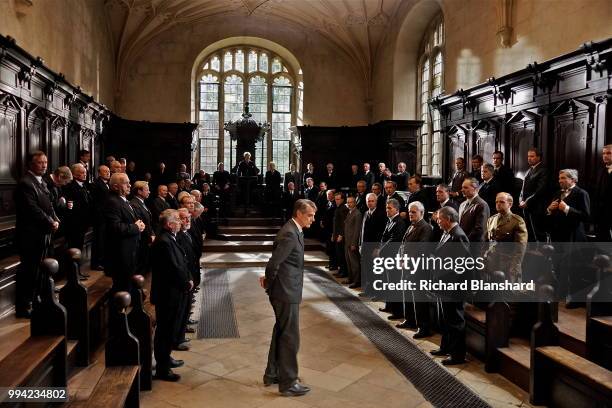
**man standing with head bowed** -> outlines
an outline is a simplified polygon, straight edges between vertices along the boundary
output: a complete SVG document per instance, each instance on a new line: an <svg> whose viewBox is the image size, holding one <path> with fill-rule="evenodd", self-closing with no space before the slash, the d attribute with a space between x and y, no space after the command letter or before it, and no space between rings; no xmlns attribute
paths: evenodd
<svg viewBox="0 0 612 408"><path fill-rule="evenodd" d="M301 199L296 202L293 211L293 217L281 229L275 238L272 255L266 267L265 276L260 277L260 284L269 296L270 302L274 310L276 320L272 335L268 358L268 362L263 379L266 386L278 383L280 393L285 396L299 396L305 394L311 390L298 382L298 370L297 355L299 348L300 337L299 332L299 305L302 299L304 256L304 247L303 228L309 228L313 221L316 210L315 204L311 200Z"/></svg>

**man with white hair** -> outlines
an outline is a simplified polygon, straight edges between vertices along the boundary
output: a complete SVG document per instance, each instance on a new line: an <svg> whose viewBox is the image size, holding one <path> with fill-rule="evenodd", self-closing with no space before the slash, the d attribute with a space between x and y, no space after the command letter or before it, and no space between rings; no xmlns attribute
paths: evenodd
<svg viewBox="0 0 612 408"><path fill-rule="evenodd" d="M87 179L87 169L80 163L76 163L71 166L71 172L74 179L64 189L65 197L68 203L72 202L72 208L66 212L65 223L65 227L66 243L68 248L76 248L83 251L85 233L91 224L91 220L93 212L93 201L86 185ZM83 276L89 276L83 272Z"/></svg>
<svg viewBox="0 0 612 408"><path fill-rule="evenodd" d="M130 185L128 176L123 173L114 173L109 182L111 190L104 209L104 217L106 225L105 272L113 278L113 291L130 291L132 287L131 278L134 274L136 266L136 258L140 234L145 228L145 223L139 219L126 198L130 192Z"/></svg>

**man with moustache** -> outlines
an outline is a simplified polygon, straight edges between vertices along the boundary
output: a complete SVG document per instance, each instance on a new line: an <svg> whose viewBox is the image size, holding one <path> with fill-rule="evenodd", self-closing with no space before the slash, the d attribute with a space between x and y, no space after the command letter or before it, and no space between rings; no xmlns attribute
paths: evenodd
<svg viewBox="0 0 612 408"><path fill-rule="evenodd" d="M313 221L316 210L315 204L309 200L301 199L296 202L293 213L293 217L283 226L275 238L272 255L266 267L265 276L260 277L260 284L269 296L276 320L273 330L268 359L263 381L266 386L278 383L280 393L285 396L298 396L303 395L310 391L309 387L303 385L298 382L298 368L297 355L299 347L299 305L302 299L304 256L304 247L303 228L309 228Z"/></svg>

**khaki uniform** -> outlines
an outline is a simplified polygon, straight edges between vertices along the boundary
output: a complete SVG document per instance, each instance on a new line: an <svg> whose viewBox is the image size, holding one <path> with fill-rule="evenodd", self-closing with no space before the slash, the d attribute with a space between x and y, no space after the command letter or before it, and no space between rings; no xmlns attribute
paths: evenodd
<svg viewBox="0 0 612 408"><path fill-rule="evenodd" d="M506 215L498 213L490 217L487 222L487 238L489 242L489 248L485 255L487 262L487 269L489 276L495 271L503 271L509 281L516 282L521 282L521 266L526 247L528 240L528 234L526 224L522 217L512 213ZM512 245L504 243L517 243Z"/></svg>

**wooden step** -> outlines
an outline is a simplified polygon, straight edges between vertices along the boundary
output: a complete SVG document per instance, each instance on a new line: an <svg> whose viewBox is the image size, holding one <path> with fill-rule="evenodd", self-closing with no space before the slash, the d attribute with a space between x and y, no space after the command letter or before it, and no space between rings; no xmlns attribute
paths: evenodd
<svg viewBox="0 0 612 408"><path fill-rule="evenodd" d="M510 338L508 347L498 348L499 362L499 372L505 377L529 393L529 373L531 362L530 345L529 340L520 338Z"/></svg>
<svg viewBox="0 0 612 408"><path fill-rule="evenodd" d="M30 380L40 380L30 378L34 375L40 375L39 370L48 359L55 353L60 352L65 353L65 348L61 347L65 340L64 336L38 336L29 338L21 344L0 362L0 387L35 386Z"/></svg>
<svg viewBox="0 0 612 408"><path fill-rule="evenodd" d="M211 240L206 240L204 243L204 249L205 253L216 252L271 252L273 249L273 241L269 240L265 241L233 241ZM319 241L310 239L305 239L305 250L308 251L324 250L323 246Z"/></svg>
<svg viewBox="0 0 612 408"><path fill-rule="evenodd" d="M223 225L232 226L266 226L275 225L279 226L283 224L283 220L280 218L272 218L256 217L240 218L232 217L224 219L222 222Z"/></svg>
<svg viewBox="0 0 612 408"><path fill-rule="evenodd" d="M218 234L217 238L220 240L231 241L273 241L277 234L262 234L264 233L258 234L235 234L229 233L227 234Z"/></svg>
<svg viewBox="0 0 612 408"><path fill-rule="evenodd" d="M222 234L272 234L276 235L280 229L280 226L269 225L267 226L223 226L219 227L219 233Z"/></svg>
<svg viewBox="0 0 612 408"><path fill-rule="evenodd" d="M261 267L265 267L272 253L250 252L245 252L233 253L205 253L201 260L203 267L208 269L221 268ZM321 251L307 251L305 254L305 266L326 266L329 261L328 255Z"/></svg>
<svg viewBox="0 0 612 408"><path fill-rule="evenodd" d="M586 311L584 308L570 309L566 309L564 303L559 303L558 311L559 309L557 326L559 330L559 345L564 348L584 358L587 356L586 337Z"/></svg>

